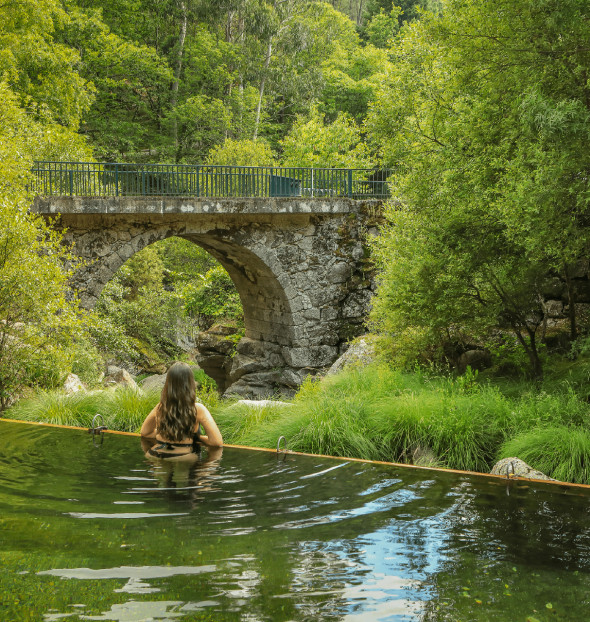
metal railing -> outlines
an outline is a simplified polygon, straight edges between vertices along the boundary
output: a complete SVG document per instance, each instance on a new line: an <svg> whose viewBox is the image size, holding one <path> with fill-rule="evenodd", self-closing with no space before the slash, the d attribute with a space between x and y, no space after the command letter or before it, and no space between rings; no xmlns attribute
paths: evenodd
<svg viewBox="0 0 590 622"><path fill-rule="evenodd" d="M269 167L153 164L67 162L49 161L40 161L35 163L33 170L33 193L42 196L162 196L216 198L292 197L348 197L358 199L376 198L380 199L389 197L388 177L392 171L387 170Z"/></svg>

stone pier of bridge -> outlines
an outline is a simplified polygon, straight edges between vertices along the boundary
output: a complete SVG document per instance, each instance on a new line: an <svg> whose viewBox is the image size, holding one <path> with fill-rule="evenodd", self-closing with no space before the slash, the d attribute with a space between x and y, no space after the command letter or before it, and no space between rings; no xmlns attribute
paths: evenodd
<svg viewBox="0 0 590 622"><path fill-rule="evenodd" d="M65 239L73 244L74 252L85 261L72 282L84 307L92 308L106 283L133 254L153 243L174 236L189 240L209 252L227 270L238 291L244 310L245 336L237 345L228 375L227 392L252 397L293 393L307 375L321 373L344 351L349 340L363 333L374 285L367 249L367 237L375 233L381 206L381 201L343 198L314 198L288 197L241 199L199 199L167 197L51 197L36 197L33 210L51 219L53 226L65 232Z"/></svg>

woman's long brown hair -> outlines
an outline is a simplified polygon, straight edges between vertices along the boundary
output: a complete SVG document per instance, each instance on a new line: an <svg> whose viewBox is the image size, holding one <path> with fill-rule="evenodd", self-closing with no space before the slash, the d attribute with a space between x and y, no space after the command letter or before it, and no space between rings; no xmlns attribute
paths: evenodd
<svg viewBox="0 0 590 622"><path fill-rule="evenodd" d="M179 442L188 437L192 436L196 421L196 408L195 404L196 392L196 386L192 369L184 363L174 363L168 371L165 384L162 390L160 404L157 415L157 424L158 434L162 439Z"/></svg>

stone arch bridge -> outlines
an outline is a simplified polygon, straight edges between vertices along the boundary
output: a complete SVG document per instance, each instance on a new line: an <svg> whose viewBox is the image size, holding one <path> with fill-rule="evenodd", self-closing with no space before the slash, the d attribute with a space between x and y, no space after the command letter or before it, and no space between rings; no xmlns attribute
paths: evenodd
<svg viewBox="0 0 590 622"><path fill-rule="evenodd" d="M237 345L228 376L228 392L253 397L294 391L307 375L318 373L331 364L345 348L348 340L362 333L374 285L366 247L366 236L375 233L382 199L369 196L302 196L220 197L124 195L106 196L78 196L64 193L61 187L55 195L40 187L34 203L34 211L52 220L53 226L64 231L66 240L73 243L75 253L86 261L75 277L74 283L83 306L91 308L114 273L134 254L150 244L172 236L178 236L199 245L219 261L231 277L241 298L245 317L245 336Z"/></svg>

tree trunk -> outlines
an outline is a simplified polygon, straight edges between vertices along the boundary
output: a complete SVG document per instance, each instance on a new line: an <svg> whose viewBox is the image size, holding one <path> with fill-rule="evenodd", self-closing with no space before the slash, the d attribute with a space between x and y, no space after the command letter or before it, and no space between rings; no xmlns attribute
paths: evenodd
<svg viewBox="0 0 590 622"><path fill-rule="evenodd" d="M529 336L529 349L528 354L531 365L533 378L538 379L542 379L543 375L542 363L540 359L536 344L536 339L535 334L532 330L528 330Z"/></svg>
<svg viewBox="0 0 590 622"><path fill-rule="evenodd" d="M255 124L253 136L253 140L256 141L259 127L261 113L261 109L265 85L267 74L268 67L269 67L272 54L272 42L273 44L272 37L271 38L268 45L267 52L265 60L264 67L259 90L259 97L256 112Z"/></svg>
<svg viewBox="0 0 590 622"><path fill-rule="evenodd" d="M180 78L182 69L182 62L188 22L188 15L185 0L181 0L180 4L182 15L182 20L178 42L178 48L174 80L172 85L171 108L174 109L177 103ZM176 118L173 119L173 139L175 154L178 154L178 126Z"/></svg>
<svg viewBox="0 0 590 622"><path fill-rule="evenodd" d="M526 326L525 329L528 335L529 339L528 343L522 332L520 323L511 317L510 322L518 340L524 348L529 360L531 367L531 373L533 378L537 379L541 379L543 375L542 363L540 359L536 344L536 339L535 332L530 327Z"/></svg>

